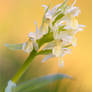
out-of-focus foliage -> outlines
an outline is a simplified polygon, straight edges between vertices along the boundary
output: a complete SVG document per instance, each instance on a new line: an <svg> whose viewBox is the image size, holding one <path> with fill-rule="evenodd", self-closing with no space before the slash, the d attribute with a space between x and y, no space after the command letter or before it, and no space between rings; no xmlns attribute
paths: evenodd
<svg viewBox="0 0 92 92"><path fill-rule="evenodd" d="M67 75L61 74L56 74L54 75L50 75L38 78L31 80L25 82L18 85L14 88L14 92L29 92L35 90L39 88L42 88L44 86L57 80L64 79L64 78L67 79L65 78L71 79L73 78Z"/></svg>

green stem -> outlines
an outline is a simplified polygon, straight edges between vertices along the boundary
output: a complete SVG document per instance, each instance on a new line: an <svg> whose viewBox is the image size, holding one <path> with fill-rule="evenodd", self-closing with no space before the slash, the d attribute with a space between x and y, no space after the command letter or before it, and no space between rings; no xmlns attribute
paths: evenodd
<svg viewBox="0 0 92 92"><path fill-rule="evenodd" d="M38 53L34 50L33 50L23 65L20 69L12 79L12 81L16 83L24 73L28 68L31 62L32 62L34 58L37 54Z"/></svg>

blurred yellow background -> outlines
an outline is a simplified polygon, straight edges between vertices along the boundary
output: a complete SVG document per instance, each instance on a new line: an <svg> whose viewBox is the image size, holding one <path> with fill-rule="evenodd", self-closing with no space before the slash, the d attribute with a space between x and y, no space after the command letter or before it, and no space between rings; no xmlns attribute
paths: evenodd
<svg viewBox="0 0 92 92"><path fill-rule="evenodd" d="M35 27L34 22L37 20L39 27L41 22L41 21L44 11L44 9L40 6L43 4L47 4L51 3L51 7L61 2L63 2L63 0L0 0L0 88L4 87L8 80L10 80L17 71L21 66L25 60L27 58L28 54L26 54L22 51L11 51L9 50L5 47L4 46L5 43L22 43L28 39L27 36L29 32L34 31L35 31ZM77 0L77 1L76 5L80 7L81 11L81 13L79 17L79 21L81 25L82 24L86 25L86 27L83 32L78 33L77 37L78 39L78 43L76 48L73 48L72 53L73 54L65 56L64 60L65 62L64 68L59 68L56 59L51 59L44 63L45 64L41 63L43 56L37 57L34 61L30 66L30 68L25 74L20 81L22 81L45 75L58 73L64 73L72 76L76 79L74 80L70 80L58 81L59 86L58 88L58 92L92 92L92 0ZM49 87L43 89L43 91L41 92L45 92L44 90L50 90L47 92L54 92L53 89L54 89L56 84L52 84L54 85L49 85ZM74 0L70 0L71 3Z"/></svg>

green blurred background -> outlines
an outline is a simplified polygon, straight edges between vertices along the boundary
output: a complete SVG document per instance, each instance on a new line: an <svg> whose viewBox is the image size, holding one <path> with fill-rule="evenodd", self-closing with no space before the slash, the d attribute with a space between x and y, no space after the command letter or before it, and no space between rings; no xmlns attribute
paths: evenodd
<svg viewBox="0 0 92 92"><path fill-rule="evenodd" d="M51 74L62 73L67 74L73 76L74 79L75 77L75 80L67 80L65 79L61 81L57 81L54 83L52 83L34 92L79 92L92 92L92 4L92 0L77 0L77 1L76 5L80 7L81 11L81 13L79 17L79 22L82 24L86 25L85 31L81 32L77 35L78 41L77 47L72 49L72 54L70 55L65 56L64 59L65 63L64 68L59 68L58 66L57 59L51 59L44 63L45 64L41 63L43 56L37 57L32 63L27 71L22 77L19 82L20 84L20 82L35 78L46 75ZM42 17L44 12L44 9L40 6L43 4L47 4L47 5L51 4L51 7L61 2L63 2L63 0L0 0L0 92L2 92L3 86L4 88L8 80L10 80L22 65L26 59L28 55L22 51L11 51L5 47L4 46L5 43L22 43L28 39L27 35L28 35L29 32L34 31L35 31L35 27L34 23L36 19L40 27ZM72 1L74 0L70 0L70 4Z"/></svg>

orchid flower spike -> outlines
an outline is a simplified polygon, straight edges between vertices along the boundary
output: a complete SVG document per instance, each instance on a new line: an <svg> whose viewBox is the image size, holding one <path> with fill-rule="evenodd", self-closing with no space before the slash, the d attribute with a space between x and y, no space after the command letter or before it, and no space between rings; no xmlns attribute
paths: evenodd
<svg viewBox="0 0 92 92"><path fill-rule="evenodd" d="M14 49L19 50L23 50L25 52L30 53L35 49L36 52L39 53L39 51L44 51L42 52L46 53L46 57L41 61L44 62L50 58L54 57L58 58L59 66L63 66L64 65L64 61L63 58L66 54L70 54L71 51L70 46L74 46L74 48L77 44L77 41L76 34L81 31L82 31L85 26L80 24L79 23L78 18L77 18L80 12L80 11L79 7L74 6L76 2L76 0L73 0L73 2L71 6L70 6L67 4L69 0L64 0L64 2L60 4L57 5L51 9L48 9L50 8L46 5L43 5L44 9L45 9L45 13L43 17L42 22L39 28L38 29L37 22L35 22L36 30L35 32L30 32L28 36L29 39L25 42L21 44L14 44L16 45L7 44L6 46L11 49L14 50ZM42 46L43 48L40 47ZM50 53L47 53L48 52Z"/></svg>

